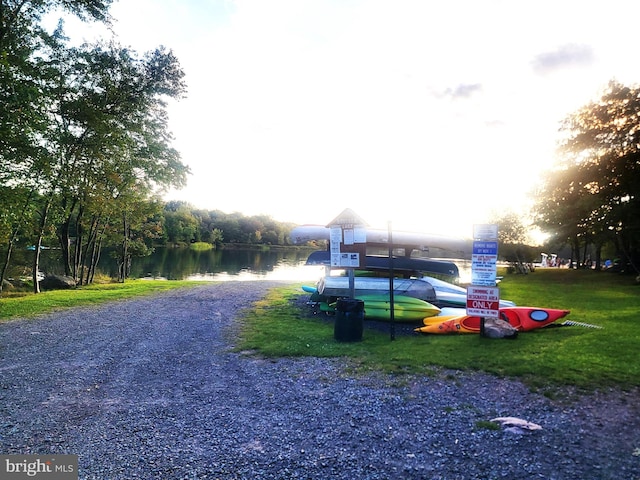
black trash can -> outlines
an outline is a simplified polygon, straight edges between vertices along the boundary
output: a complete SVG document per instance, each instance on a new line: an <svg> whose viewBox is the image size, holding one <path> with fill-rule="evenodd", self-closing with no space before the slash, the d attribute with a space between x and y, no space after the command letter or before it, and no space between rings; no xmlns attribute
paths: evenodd
<svg viewBox="0 0 640 480"><path fill-rule="evenodd" d="M356 299L346 298L342 298L337 300L334 330L334 339L340 342L354 342L361 341L363 333L365 312L364 311L364 301Z"/></svg>

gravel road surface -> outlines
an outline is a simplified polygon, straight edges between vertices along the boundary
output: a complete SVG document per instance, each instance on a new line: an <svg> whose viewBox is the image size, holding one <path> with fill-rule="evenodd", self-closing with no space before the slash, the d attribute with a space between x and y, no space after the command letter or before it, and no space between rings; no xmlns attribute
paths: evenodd
<svg viewBox="0 0 640 480"><path fill-rule="evenodd" d="M231 351L236 337L238 314L279 282L223 282L88 308L79 308L27 320L18 320L0 324L0 454L79 454L80 479L435 479L593 479L640 480L640 400L637 392L607 391L555 401L534 393L518 382L476 373L441 371L429 376L351 375L343 359L306 358L269 360ZM511 415L541 425L541 430L525 432L480 428L478 422Z"/></svg>

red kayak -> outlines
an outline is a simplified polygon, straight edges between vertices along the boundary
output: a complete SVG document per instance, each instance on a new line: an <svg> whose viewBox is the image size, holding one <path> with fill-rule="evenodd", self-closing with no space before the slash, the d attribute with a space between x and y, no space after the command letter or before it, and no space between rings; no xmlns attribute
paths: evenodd
<svg viewBox="0 0 640 480"><path fill-rule="evenodd" d="M508 323L519 331L528 331L540 328L552 323L564 317L570 313L569 310L529 307L504 307L499 309L499 317ZM443 322L437 323L438 317L436 316L425 319L426 326L416 329L417 332L426 333L444 334L451 333L480 333L481 317L464 315L455 317L443 317Z"/></svg>
<svg viewBox="0 0 640 480"><path fill-rule="evenodd" d="M505 307L500 309L500 318L508 322L514 327L520 331L528 331L543 327L556 321L568 315L570 310L529 307Z"/></svg>

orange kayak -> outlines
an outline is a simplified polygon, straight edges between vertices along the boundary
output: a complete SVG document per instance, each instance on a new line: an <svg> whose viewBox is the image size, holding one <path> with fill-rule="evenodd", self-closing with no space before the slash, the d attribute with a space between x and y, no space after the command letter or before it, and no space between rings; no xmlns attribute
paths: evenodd
<svg viewBox="0 0 640 480"><path fill-rule="evenodd" d="M427 318L430 322L424 326L415 329L415 332L431 334L445 334L480 333L480 327L481 317L470 316L466 315L459 315L452 318L442 317L444 321L438 323L434 323L439 317L433 317Z"/></svg>
<svg viewBox="0 0 640 480"><path fill-rule="evenodd" d="M567 310L532 307L504 307L499 309L499 317L507 322L519 331L528 331L543 327L556 321L564 317L571 312ZM423 333L439 334L462 333L480 333L481 317L464 315L453 316L429 317L424 319L425 326L415 329L416 332Z"/></svg>

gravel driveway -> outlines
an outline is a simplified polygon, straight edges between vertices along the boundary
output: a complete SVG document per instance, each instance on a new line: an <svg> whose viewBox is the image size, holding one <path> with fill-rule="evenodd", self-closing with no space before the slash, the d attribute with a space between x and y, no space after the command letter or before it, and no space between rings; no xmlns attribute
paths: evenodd
<svg viewBox="0 0 640 480"><path fill-rule="evenodd" d="M258 281L217 283L89 308L79 308L26 321L20 320L0 324L0 454L63 453L79 455L80 479L526 479L640 479L640 402L637 392L608 391L558 402L529 392L521 383L480 374L443 371L431 376L350 376L344 360L310 358L269 360L231 352L235 337L237 313L279 283ZM499 416L515 416L542 425L542 430L522 433L481 428L475 423Z"/></svg>

